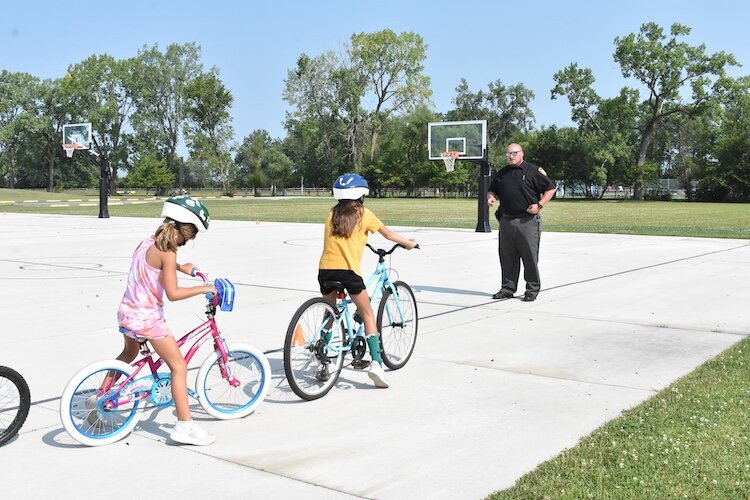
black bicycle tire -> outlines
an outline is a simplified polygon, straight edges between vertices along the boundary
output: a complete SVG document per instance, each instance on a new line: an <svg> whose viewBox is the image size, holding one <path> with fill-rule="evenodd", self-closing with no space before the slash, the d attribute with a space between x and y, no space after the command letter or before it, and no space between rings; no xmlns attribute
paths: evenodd
<svg viewBox="0 0 750 500"><path fill-rule="evenodd" d="M333 308L323 297L316 297L306 301L296 310L288 327L285 339L283 352L285 376L289 385L295 394L303 400L310 401L318 399L324 396L335 386L341 370L332 371L330 375L333 380L328 384L324 390L316 393L307 392L297 382L294 375L290 357L291 345L295 332L295 328L300 318L312 305L320 303ZM338 335L342 335L341 340L345 340L340 330Z"/></svg>
<svg viewBox="0 0 750 500"><path fill-rule="evenodd" d="M11 368L4 366L0 366L0 378L4 378L13 383L19 393L19 402L18 411L8 428L0 433L0 446L4 445L14 437L18 432L27 419L31 404L30 391L26 380L16 371Z"/></svg>

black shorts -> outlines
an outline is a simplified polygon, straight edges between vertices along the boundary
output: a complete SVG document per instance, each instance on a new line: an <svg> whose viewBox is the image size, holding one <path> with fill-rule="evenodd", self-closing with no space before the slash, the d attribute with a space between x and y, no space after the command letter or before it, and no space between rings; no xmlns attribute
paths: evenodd
<svg viewBox="0 0 750 500"><path fill-rule="evenodd" d="M342 283L350 295L357 295L365 289L365 285L362 277L350 270L339 270L319 269L318 280L320 286L320 290L323 295L326 295L336 290L324 287L323 283L327 281L338 281Z"/></svg>

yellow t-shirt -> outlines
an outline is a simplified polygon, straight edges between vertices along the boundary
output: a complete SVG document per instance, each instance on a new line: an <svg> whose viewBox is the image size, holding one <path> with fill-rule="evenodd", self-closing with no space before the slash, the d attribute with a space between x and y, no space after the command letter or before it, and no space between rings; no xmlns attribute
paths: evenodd
<svg viewBox="0 0 750 500"><path fill-rule="evenodd" d="M351 270L361 277L362 273L360 266L363 252L368 239L368 235L377 231L384 225L368 208L364 207L362 218L352 233L349 238L334 236L332 232L332 211L329 212L325 225L323 252L320 260L319 269Z"/></svg>

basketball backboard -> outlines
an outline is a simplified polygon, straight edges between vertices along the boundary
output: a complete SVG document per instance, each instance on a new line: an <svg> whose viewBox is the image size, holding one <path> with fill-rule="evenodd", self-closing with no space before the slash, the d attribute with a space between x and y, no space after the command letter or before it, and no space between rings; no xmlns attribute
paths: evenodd
<svg viewBox="0 0 750 500"><path fill-rule="evenodd" d="M88 149L91 147L92 139L92 127L91 123L77 123L75 124L65 124L63 127L63 147L68 147L76 149Z"/></svg>
<svg viewBox="0 0 750 500"><path fill-rule="evenodd" d="M430 160L442 160L445 152L458 152L458 160L484 160L487 143L487 120L472 120L470 121L435 122L428 123L428 143Z"/></svg>

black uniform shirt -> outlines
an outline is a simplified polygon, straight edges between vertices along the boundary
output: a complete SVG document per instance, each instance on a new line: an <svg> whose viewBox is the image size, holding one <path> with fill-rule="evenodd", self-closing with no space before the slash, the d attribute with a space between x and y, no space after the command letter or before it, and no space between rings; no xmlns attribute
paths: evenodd
<svg viewBox="0 0 750 500"><path fill-rule="evenodd" d="M524 160L518 167L507 165L498 171L492 179L489 189L500 202L497 213L515 217L529 215L526 209L540 200L542 194L556 186L541 167Z"/></svg>

